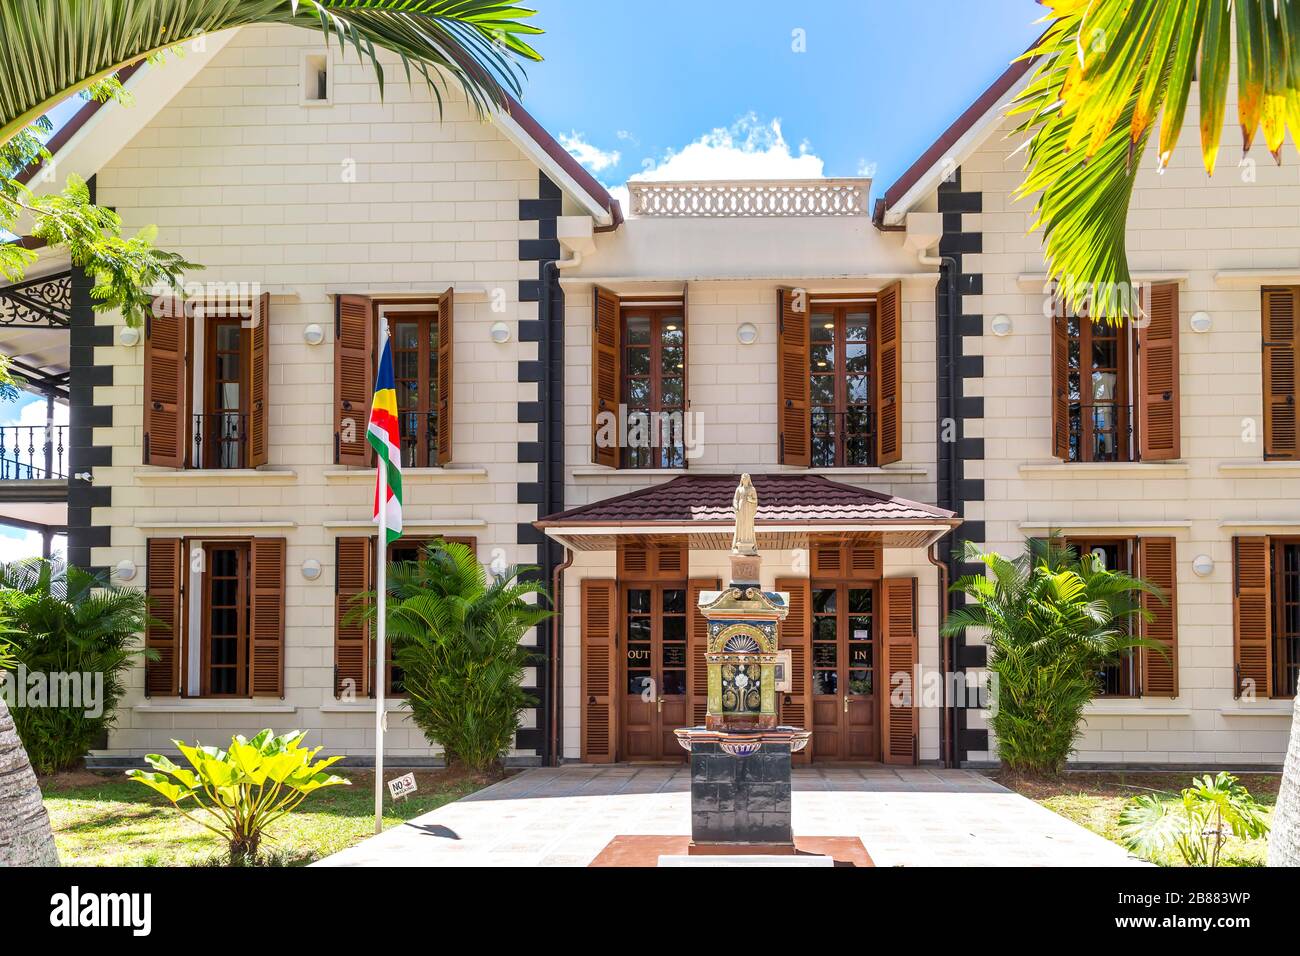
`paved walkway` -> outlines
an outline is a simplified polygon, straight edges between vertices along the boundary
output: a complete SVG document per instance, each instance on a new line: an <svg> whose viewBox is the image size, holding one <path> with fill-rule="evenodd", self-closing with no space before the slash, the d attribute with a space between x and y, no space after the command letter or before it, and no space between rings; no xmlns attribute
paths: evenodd
<svg viewBox="0 0 1300 956"><path fill-rule="evenodd" d="M1140 866L1122 848L974 772L915 768L813 768L794 770L793 830L803 836L858 836L878 866ZM320 866L586 866L617 835L689 835L689 773L683 767L629 766L595 767L534 768L386 832L316 864Z"/></svg>

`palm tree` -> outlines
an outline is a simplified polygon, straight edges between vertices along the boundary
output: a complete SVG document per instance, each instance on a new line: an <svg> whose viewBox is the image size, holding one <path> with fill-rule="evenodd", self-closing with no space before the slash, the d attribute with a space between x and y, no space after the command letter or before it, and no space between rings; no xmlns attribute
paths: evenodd
<svg viewBox="0 0 1300 956"><path fill-rule="evenodd" d="M1238 119L1247 151L1262 124L1266 146L1278 160L1288 127L1294 141L1300 133L1300 0L1042 0L1052 11L1052 23L1026 57L1041 58L1030 82L1011 110L1023 118L1022 131L1029 133L1027 173L1019 195L1035 195L1036 226L1044 231L1049 272L1072 307L1082 309L1088 296L1094 320L1113 320L1136 314L1125 247L1126 221L1138 164L1160 116L1157 162L1167 164L1178 141L1193 82L1199 85L1202 159L1207 173L1214 174L1224 122L1235 26L1238 84Z"/></svg>
<svg viewBox="0 0 1300 956"><path fill-rule="evenodd" d="M961 577L951 589L966 594L972 603L952 613L942 629L945 635L959 635L969 628L987 629L988 660L993 698L989 722L997 738L1000 758L1011 771L1056 774L1064 765L1078 740L1084 707L1099 691L1098 673L1132 647L1156 646L1132 635L1131 620L1146 615L1139 603L1141 593L1159 594L1154 587L1138 579L1101 567L1091 555L1080 556L1048 541L1031 539L1022 554L1012 560L995 553L982 553L977 545L967 541L962 560L984 564L990 573Z"/></svg>
<svg viewBox="0 0 1300 956"><path fill-rule="evenodd" d="M543 31L520 22L535 13L507 0L0 0L0 46L6 53L0 65L0 143L6 142L64 100L146 57L159 55L197 36L251 24L291 24L314 29L372 63L382 92L385 77L376 52L383 48L399 56L408 79L414 70L430 85L440 106L448 78L457 82L480 111L504 104L506 91L520 92L517 59L541 59L523 38Z"/></svg>
<svg viewBox="0 0 1300 956"><path fill-rule="evenodd" d="M4 695L0 693L0 867L58 865L58 858L47 812L43 804L42 795L10 714ZM6 643L0 642L0 672L11 668L15 662Z"/></svg>

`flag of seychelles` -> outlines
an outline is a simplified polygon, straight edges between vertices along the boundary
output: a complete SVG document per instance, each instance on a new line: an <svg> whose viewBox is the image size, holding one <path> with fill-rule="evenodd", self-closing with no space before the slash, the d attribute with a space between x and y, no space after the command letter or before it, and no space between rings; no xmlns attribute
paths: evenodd
<svg viewBox="0 0 1300 956"><path fill-rule="evenodd" d="M379 523L381 501L386 509L387 542L391 543L401 537L403 529L402 512L402 492L401 449L396 388L390 339L385 335L376 380L371 415L367 432L367 440L378 456L374 513L374 522Z"/></svg>

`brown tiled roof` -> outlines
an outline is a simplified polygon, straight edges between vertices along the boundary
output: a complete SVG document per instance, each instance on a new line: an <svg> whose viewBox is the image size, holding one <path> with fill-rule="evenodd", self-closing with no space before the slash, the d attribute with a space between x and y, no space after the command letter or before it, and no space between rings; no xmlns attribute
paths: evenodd
<svg viewBox="0 0 1300 956"><path fill-rule="evenodd" d="M818 475L794 474L752 475L759 500L756 524L832 523L836 524L898 522L955 522L954 512L834 481ZM602 526L658 524L684 525L729 524L734 520L732 500L740 475L687 475L645 490L622 495L540 519L538 527L571 525Z"/></svg>

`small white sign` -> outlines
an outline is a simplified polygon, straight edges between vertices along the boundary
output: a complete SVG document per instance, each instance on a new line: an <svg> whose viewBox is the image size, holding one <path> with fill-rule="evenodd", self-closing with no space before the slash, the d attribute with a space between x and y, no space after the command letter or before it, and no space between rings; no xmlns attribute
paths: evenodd
<svg viewBox="0 0 1300 956"><path fill-rule="evenodd" d="M792 649L787 648L778 651L774 669L775 692L780 693L791 693L793 689L792 674Z"/></svg>
<svg viewBox="0 0 1300 956"><path fill-rule="evenodd" d="M404 776L393 779L388 784L391 796L395 800L404 798L415 792L417 788L416 780L413 772Z"/></svg>

